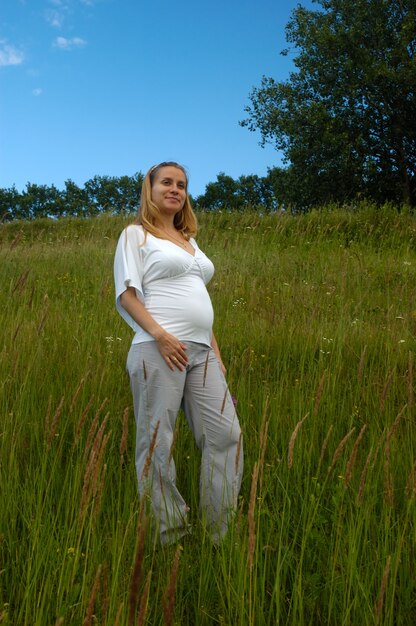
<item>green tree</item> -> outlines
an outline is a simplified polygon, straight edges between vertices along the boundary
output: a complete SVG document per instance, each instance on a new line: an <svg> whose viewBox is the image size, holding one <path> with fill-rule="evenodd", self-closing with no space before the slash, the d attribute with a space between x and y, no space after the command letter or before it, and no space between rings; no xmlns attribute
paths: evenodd
<svg viewBox="0 0 416 626"><path fill-rule="evenodd" d="M20 208L19 203L20 199L20 195L15 186L9 188L0 188L0 223L2 222L9 221L17 217L22 217L18 215Z"/></svg>
<svg viewBox="0 0 416 626"><path fill-rule="evenodd" d="M289 165L286 178L281 177L287 194L284 201L300 208L329 201L345 201L357 197L368 197L379 202L389 200L416 206L416 0L315 0L322 8L310 11L299 5L293 12L286 29L287 42L297 50L294 62L296 68L287 81L277 82L273 78L263 77L260 87L254 88L250 95L251 106L246 107L248 117L240 124L261 133L262 143L270 142L283 152L285 163Z"/></svg>
<svg viewBox="0 0 416 626"><path fill-rule="evenodd" d="M273 185L268 177L262 178L254 174L240 176L237 181L222 172L217 175L217 180L207 184L205 194L198 196L195 200L196 205L205 209L214 210L220 209L239 210L246 208L252 208L261 207L267 210L272 210L275 206L275 198L273 192Z"/></svg>
<svg viewBox="0 0 416 626"><path fill-rule="evenodd" d="M232 177L225 174L224 172L220 172L217 176L217 180L206 185L205 193L197 198L196 199L196 204L202 208L215 210L216 209L236 209L239 205L237 194L237 183Z"/></svg>
<svg viewBox="0 0 416 626"><path fill-rule="evenodd" d="M89 197L85 189L80 187L70 179L65 181L65 190L63 193L65 208L64 215L79 216L88 216L90 213Z"/></svg>
<svg viewBox="0 0 416 626"><path fill-rule="evenodd" d="M23 219L32 219L42 217L57 217L61 215L63 210L63 204L62 193L53 185L49 186L45 185L39 185L28 182L25 189L21 195L19 201L20 212Z"/></svg>
<svg viewBox="0 0 416 626"><path fill-rule="evenodd" d="M85 183L85 190L88 200L88 208L90 216L103 212L111 212L115 214L127 212L127 214L137 209L139 203L141 187L143 180L143 176L140 172L131 177L125 176L120 177L100 176L95 176Z"/></svg>

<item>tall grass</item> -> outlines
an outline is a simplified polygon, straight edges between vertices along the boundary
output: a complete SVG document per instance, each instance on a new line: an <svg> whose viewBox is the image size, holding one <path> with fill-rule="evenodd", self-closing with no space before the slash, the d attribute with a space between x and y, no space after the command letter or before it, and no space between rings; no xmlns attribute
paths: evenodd
<svg viewBox="0 0 416 626"><path fill-rule="evenodd" d="M134 423L125 360L132 335L113 307L112 263L116 239L127 221L110 217L4 224L0 230L0 325L1 341L0 434L0 623L14 626L170 624L230 625L413 624L416 619L415 539L415 443L416 220L409 214L362 205L354 210L333 209L301 216L216 213L200 215L199 244L214 261L217 271L209 287L216 314L215 329L244 432L245 472L238 510L226 540L214 550L198 517L199 455L182 416L179 420L174 452L180 488L190 507L194 533L181 547L159 547L151 534L147 509L139 504L134 468Z"/></svg>

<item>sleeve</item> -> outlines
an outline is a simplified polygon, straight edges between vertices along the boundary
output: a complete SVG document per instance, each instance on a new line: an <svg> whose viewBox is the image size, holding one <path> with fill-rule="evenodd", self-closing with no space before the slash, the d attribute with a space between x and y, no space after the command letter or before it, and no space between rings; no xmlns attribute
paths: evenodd
<svg viewBox="0 0 416 626"><path fill-rule="evenodd" d="M129 226L123 230L119 238L115 253L114 264L115 297L117 310L130 327L136 332L139 328L138 325L122 306L119 298L128 287L134 287L139 300L144 304L144 296L142 284L143 276L143 263L140 246L143 244L144 238L142 229L136 226Z"/></svg>

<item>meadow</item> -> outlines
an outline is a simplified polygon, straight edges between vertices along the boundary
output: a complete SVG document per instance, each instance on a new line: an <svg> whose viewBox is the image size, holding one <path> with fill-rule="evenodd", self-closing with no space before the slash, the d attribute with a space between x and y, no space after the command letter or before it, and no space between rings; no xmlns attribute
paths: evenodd
<svg viewBox="0 0 416 626"><path fill-rule="evenodd" d="M180 489L190 506L194 533L179 545L161 548L153 539L148 516L138 499L134 465L134 417L125 363L132 332L114 310L112 267L115 243L128 217L110 217L15 222L0 225L0 499L0 623L10 626L46 626L221 625L225 626L408 625L416 623L416 437L415 432L416 218L406 212L363 205L354 209L330 208L300 216L218 212L200 214L198 242L217 267L209 288L216 315L215 330L244 433L245 470L238 510L228 535L217 550L211 545L198 514L199 454L182 415L178 418L175 454Z"/></svg>

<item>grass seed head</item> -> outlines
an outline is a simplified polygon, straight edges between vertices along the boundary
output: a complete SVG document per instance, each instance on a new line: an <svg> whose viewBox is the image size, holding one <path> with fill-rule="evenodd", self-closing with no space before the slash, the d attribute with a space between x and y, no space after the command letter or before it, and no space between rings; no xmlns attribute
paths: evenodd
<svg viewBox="0 0 416 626"><path fill-rule="evenodd" d="M296 424L295 428L292 433L289 441L288 456L288 464L289 468L291 468L293 464L293 458L294 448L297 436L300 429L303 423L306 419L308 415L308 413Z"/></svg>

